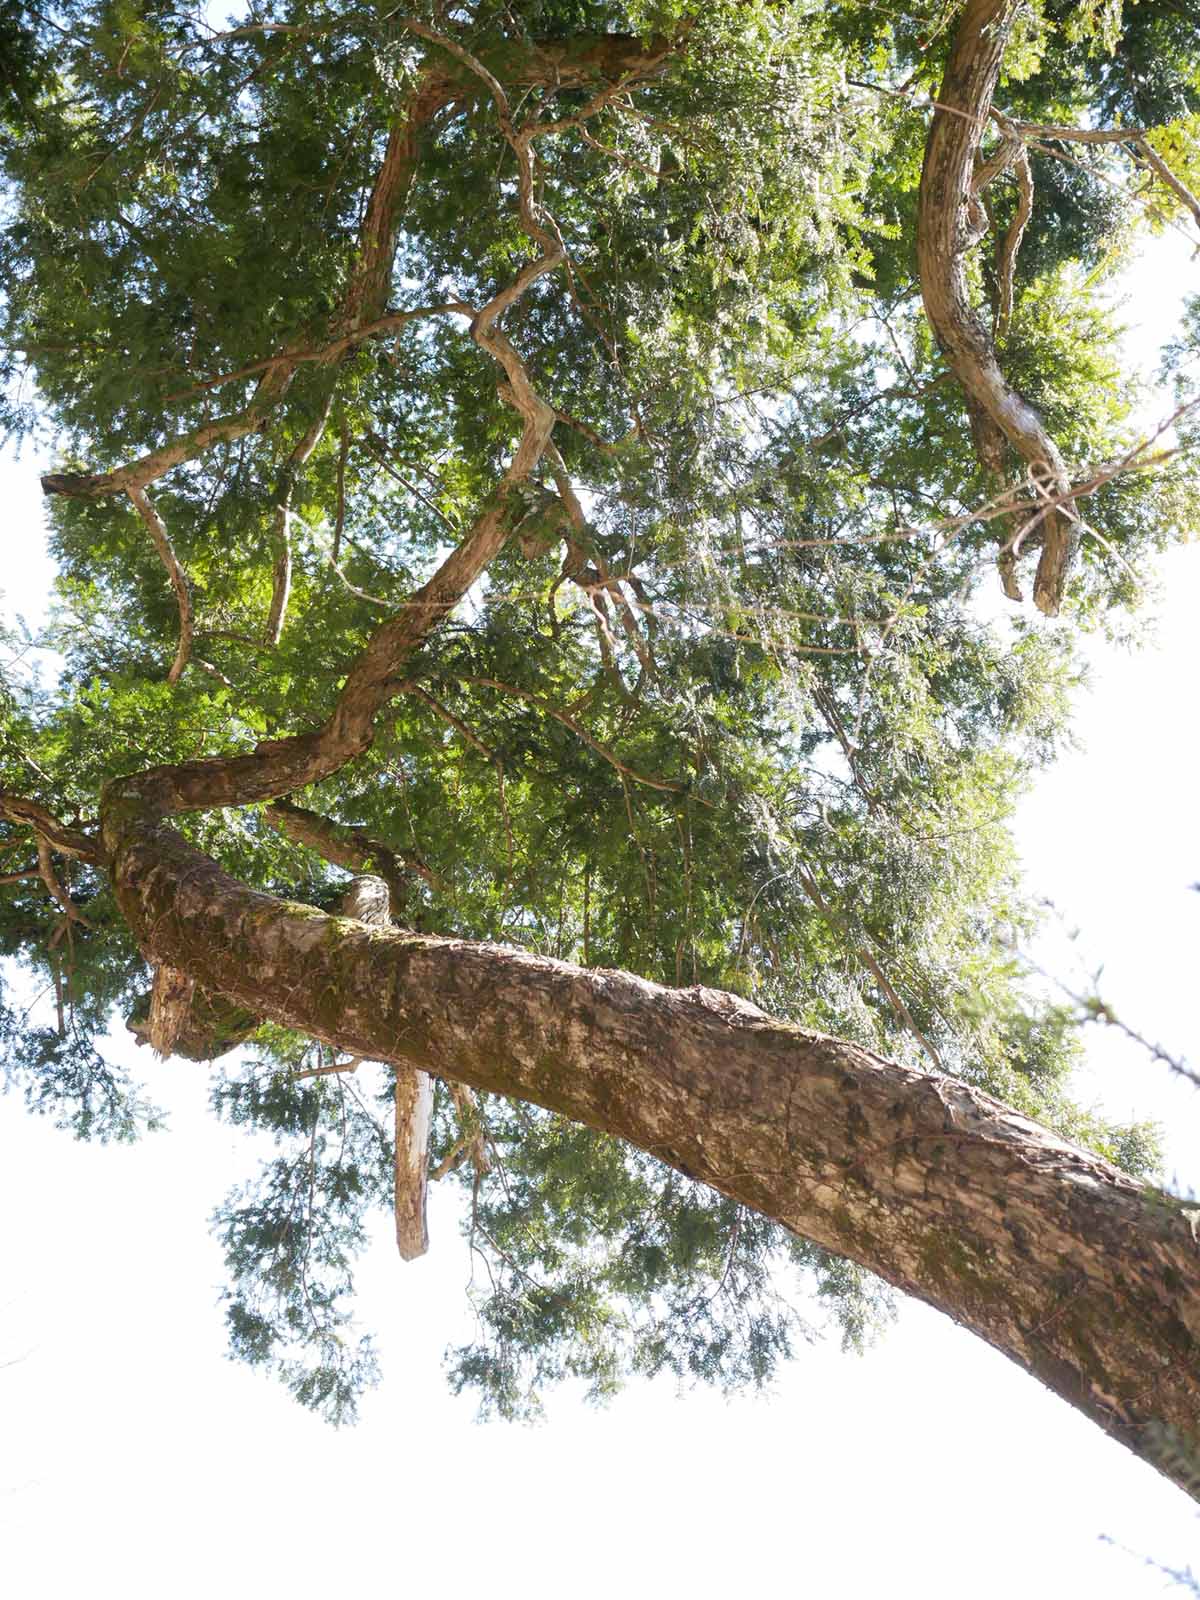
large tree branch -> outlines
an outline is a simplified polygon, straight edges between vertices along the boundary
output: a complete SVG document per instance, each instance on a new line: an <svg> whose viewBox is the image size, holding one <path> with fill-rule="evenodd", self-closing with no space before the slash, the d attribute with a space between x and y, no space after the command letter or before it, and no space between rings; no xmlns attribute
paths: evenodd
<svg viewBox="0 0 1200 1600"><path fill-rule="evenodd" d="M770 1019L742 1001L704 989L669 990L625 974L581 969L507 948L361 927L282 903L234 882L150 812L128 799L106 816L105 839L118 902L153 959L186 967L200 983L352 1055L391 1062L534 1103L625 1140L949 1313L1016 1361L1112 1435L1183 1483L1182 1450L1196 1447L1200 1381L1200 1216L961 1082L882 1059L858 1046Z"/></svg>
<svg viewBox="0 0 1200 1600"><path fill-rule="evenodd" d="M1005 46L1017 8L1017 0L968 0L962 14L928 135L918 206L918 262L924 306L938 341L967 398L977 449L986 468L995 477L1002 473L1005 441L1019 454L1036 486L1058 500L1038 515L1043 544L1033 588L1036 606L1049 616L1058 614L1079 525L1066 464L1038 413L1005 380L990 333L971 304L966 273L966 254L981 232L974 166L982 131L988 119Z"/></svg>

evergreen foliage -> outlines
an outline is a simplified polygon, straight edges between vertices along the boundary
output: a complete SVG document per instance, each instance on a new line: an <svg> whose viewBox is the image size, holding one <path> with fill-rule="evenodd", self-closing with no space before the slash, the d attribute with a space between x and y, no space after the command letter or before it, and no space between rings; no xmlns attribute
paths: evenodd
<svg viewBox="0 0 1200 1600"><path fill-rule="evenodd" d="M914 218L928 110L953 32L951 8L921 1L900 19L864 3L532 0L421 9L417 20L471 53L506 86L517 118L558 124L536 142L537 203L561 234L568 261L513 302L502 329L561 421L530 484L520 533L416 657L367 754L296 799L411 862L401 917L409 926L740 994L773 1013L963 1077L1142 1174L1155 1165L1149 1130L1107 1127L1070 1104L1073 1020L1030 985L1014 950L1036 924L1009 826L1016 800L1064 742L1077 636L1136 603L1155 550L1195 530L1195 464L1186 450L1134 475L1114 470L1140 439L1110 286L1146 226L1187 223L1186 207L1122 146L1038 143L1035 208L1017 265L1014 315L999 345L1008 379L1040 411L1079 483L1094 484L1063 621L994 616L997 527L960 394L926 326L914 266ZM173 682L181 609L145 520L124 493L54 495L55 612L42 638L62 667L36 678L11 637L0 687L0 784L90 828L104 783L146 766L241 750L319 725L368 636L462 537L504 470L521 430L504 385L458 315L428 315L309 360L344 333L380 163L409 119L415 153L372 321L409 308L486 304L531 260L514 155L479 75L382 5L268 0L216 27L212 8L133 0L59 0L36 10L0 5L12 44L2 75L4 421L10 433L55 437L61 473L101 474L183 439L181 458L148 487L191 596L191 660ZM520 1103L480 1102L476 1126L440 1085L430 1165L461 1189L478 1282L478 1339L449 1356L451 1381L505 1415L528 1414L546 1383L573 1376L602 1398L630 1372L762 1384L827 1306L851 1345L869 1338L888 1307L883 1285L638 1152ZM228 1263L230 1344L332 1420L347 1419L376 1368L351 1319L352 1267L376 1209L390 1207L393 1150L382 1086L344 1073L312 1042L267 1025L213 1081L218 1114L278 1139L278 1154L215 1215ZM144 1013L151 977L96 866L53 855L71 916L36 873L0 887L0 949L50 1001L3 1013L5 1073L75 1135L127 1138L157 1122L140 1089L104 1060L106 1027ZM1178 175L1200 169L1200 25L1178 6L1040 2L1016 30L997 103L1025 123L1145 126ZM251 808L192 816L184 828L234 876L287 899L336 909L346 876ZM599 39L654 40L662 65L629 75L569 69ZM33 862L29 828L8 813L0 828L4 865ZM278 591L281 527L291 574L278 640L266 624ZM972 267L981 304L999 291L987 240ZM1003 176L991 203L998 237L1016 209L1016 188ZM301 352L278 394L267 362ZM444 103L416 113L434 72Z"/></svg>

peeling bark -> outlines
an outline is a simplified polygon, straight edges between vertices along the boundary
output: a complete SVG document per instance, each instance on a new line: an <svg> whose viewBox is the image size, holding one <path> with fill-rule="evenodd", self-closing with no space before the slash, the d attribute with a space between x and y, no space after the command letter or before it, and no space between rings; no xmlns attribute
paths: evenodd
<svg viewBox="0 0 1200 1600"><path fill-rule="evenodd" d="M515 950L361 926L283 903L237 884L129 794L110 796L103 833L119 905L154 960L185 965L200 983L341 1050L535 1103L629 1142L939 1308L1004 1352L1113 1436L1187 1488L1186 1451L1200 1448L1200 1243L1195 1212L959 1081L884 1060L861 1047L776 1021L736 998L703 989L669 990L626 974L582 969Z"/></svg>
<svg viewBox="0 0 1200 1600"><path fill-rule="evenodd" d="M1045 615L1058 615L1080 523L1065 462L1037 412L1005 381L990 333L971 304L966 273L966 253L983 232L974 168L981 136L988 119L1005 47L1018 7L1017 0L968 0L961 17L927 139L918 206L918 265L924 305L935 336L965 393L978 455L991 475L1002 477L1006 442L1022 459L1037 489L1049 498L1036 527L1043 543L1034 584L1034 602ZM1006 593L1019 599L1012 568L1001 561Z"/></svg>
<svg viewBox="0 0 1200 1600"><path fill-rule="evenodd" d="M177 1044L188 1028L195 982L189 974L165 963L155 966L146 1033L146 1038L158 1058L165 1059L175 1053Z"/></svg>
<svg viewBox="0 0 1200 1600"><path fill-rule="evenodd" d="M414 1260L427 1252L429 1243L427 1220L427 1190L429 1171L429 1145L432 1125L433 1083L431 1076L423 1071L398 1064L395 1068L395 1175L394 1212L397 1247L403 1260Z"/></svg>
<svg viewBox="0 0 1200 1600"><path fill-rule="evenodd" d="M202 1063L212 1062L245 1042L262 1020L223 996L211 994L195 985L187 995L178 1017L163 1021L161 985L168 981L155 972L155 989L139 998L126 1021L126 1028L136 1036L139 1044L151 1043L160 1056L171 1055ZM153 1010L157 994L159 998L157 1017ZM172 981L179 981L181 974L172 973Z"/></svg>

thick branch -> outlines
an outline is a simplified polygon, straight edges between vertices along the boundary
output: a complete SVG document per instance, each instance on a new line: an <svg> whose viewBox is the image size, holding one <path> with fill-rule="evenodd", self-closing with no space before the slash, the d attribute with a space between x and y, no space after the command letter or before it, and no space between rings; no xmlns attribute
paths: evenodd
<svg viewBox="0 0 1200 1600"><path fill-rule="evenodd" d="M1065 462L1038 414L1004 379L990 334L970 303L965 265L967 249L979 237L978 201L973 192L974 163L1017 5L1015 0L968 0L962 15L927 140L918 211L918 263L925 310L948 363L965 390L977 445L989 471L997 472L1004 439L1019 454L1036 485L1060 501L1040 514L1042 546L1034 587L1035 604L1047 615L1058 614L1079 523Z"/></svg>
<svg viewBox="0 0 1200 1600"><path fill-rule="evenodd" d="M1200 1256L1195 1213L958 1081L884 1060L857 1046L770 1019L742 1001L704 989L671 990L619 973L583 969L509 949L338 923L239 886L156 818L125 809L106 818L106 839L119 904L154 960L186 964L200 982L354 1056L391 1062L531 1102L624 1139L947 1312L1022 1365L1113 1436L1170 1474L1169 1445L1196 1441L1200 1370Z"/></svg>

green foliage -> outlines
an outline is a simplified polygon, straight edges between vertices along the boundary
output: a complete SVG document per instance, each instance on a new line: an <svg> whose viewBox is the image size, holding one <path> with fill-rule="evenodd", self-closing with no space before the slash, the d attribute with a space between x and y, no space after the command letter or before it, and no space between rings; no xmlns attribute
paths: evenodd
<svg viewBox="0 0 1200 1600"><path fill-rule="evenodd" d="M1133 602L1148 554L1195 525L1195 470L1186 451L1153 473L1109 474L1135 437L1106 282L1137 236L1121 150L1034 152L1037 204L1018 263L1015 313L1000 352L1008 377L1040 408L1079 480L1097 479L1063 626L984 623L998 537L959 394L929 336L914 275L914 220L927 113L889 86L934 89L953 29L941 0L892 16L871 5L539 2L453 11L455 35L507 83L517 114L563 124L538 140L538 198L562 235L572 271L546 275L504 315L503 331L562 420L554 433L587 526L568 523L547 461L529 486L535 514L415 659L370 751L300 800L420 864L402 912L411 926L738 992L778 1014L968 1078L1142 1173L1154 1159L1145 1130L1104 1127L1069 1104L1073 1028L1029 986L1011 950L1035 926L1008 829L1017 798L1065 739L1075 633ZM144 0L114 0L18 17L3 90L5 426L54 428L66 471L100 472L181 438L195 446L149 489L191 589L193 661L172 685L178 605L146 526L123 495L53 500L56 608L42 642L59 654L53 682L32 677L13 638L0 677L0 783L90 827L104 782L150 765L239 750L320 724L370 634L458 542L509 461L520 422L460 317L422 319L329 362L306 361L253 428L201 448L196 430L244 412L269 357L335 339L384 145L428 63L455 76L456 92L423 130L384 299L393 308L488 300L531 259L514 201L516 163L479 81L382 10L263 4L257 29L215 39L185 11ZM505 1415L529 1413L546 1383L574 1376L601 1398L631 1372L758 1385L811 1330L814 1302L858 1345L888 1309L879 1284L635 1152L524 1106L487 1102L478 1113L489 1162L447 1169L465 1190L480 1336L450 1356L451 1381ZM228 1261L230 1344L332 1420L347 1420L376 1369L349 1311L354 1261L374 1211L390 1207L391 1136L356 1077L296 1077L328 1062L310 1043L266 1027L213 1091L218 1114L279 1139L279 1154L215 1216ZM91 927L69 922L36 877L0 886L0 946L63 1010L4 1014L5 1071L78 1135L126 1137L155 1118L92 1043L144 1001L148 976L98 872L55 856L61 883ZM1003 104L1026 121L1162 123L1157 148L1192 169L1198 24L1177 7L1046 4L1030 8L1006 64ZM332 908L340 874L248 810L190 818L188 832L238 878L293 899ZM520 76L532 44L678 29L676 61L585 116L595 85L532 86ZM265 638L277 549L274 512L291 481L291 602L278 644ZM433 1163L450 1159L467 1131L439 1093ZM972 268L981 307L996 291L990 245ZM302 466L290 457L328 404L326 428ZM0 849L30 853L28 829L0 822ZM1001 232L1015 193L999 179L990 200Z"/></svg>

